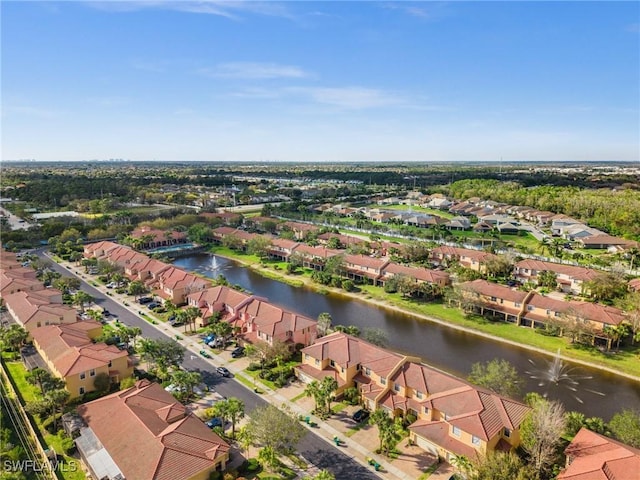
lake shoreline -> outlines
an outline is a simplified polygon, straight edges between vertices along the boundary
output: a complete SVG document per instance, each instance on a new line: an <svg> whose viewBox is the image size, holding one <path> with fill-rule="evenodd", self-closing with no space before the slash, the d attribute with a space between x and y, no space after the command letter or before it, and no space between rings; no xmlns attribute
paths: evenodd
<svg viewBox="0 0 640 480"><path fill-rule="evenodd" d="M363 298L359 293L347 292L338 288L318 285L307 277L301 278L294 275L290 275L256 263L248 262L234 256L230 256L215 252L209 252L217 256L237 262L244 267L248 268L266 278L288 284L297 288L303 286L321 294L327 292L375 306L379 308L393 311L459 331L479 336L487 339L548 356L552 358L558 357L562 360L602 371L640 383L640 377L632 374L626 373L604 365L579 359L566 355L530 345L525 344L490 334L464 326L454 324L436 317L415 312L382 300L370 298Z"/></svg>

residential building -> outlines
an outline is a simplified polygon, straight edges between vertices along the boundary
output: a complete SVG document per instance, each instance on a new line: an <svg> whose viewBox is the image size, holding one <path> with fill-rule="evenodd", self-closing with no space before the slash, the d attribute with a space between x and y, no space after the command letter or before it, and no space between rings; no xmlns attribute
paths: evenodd
<svg viewBox="0 0 640 480"><path fill-rule="evenodd" d="M94 478L106 479L144 479L207 480L212 472L224 470L229 459L229 445L184 406L159 384L140 379L133 387L78 406L78 413L87 426L80 429L81 434L75 441L82 459Z"/></svg>
<svg viewBox="0 0 640 480"><path fill-rule="evenodd" d="M542 261L531 259L525 259L515 264L514 269L514 278L521 283L531 282L538 286L539 278L539 274L544 271L550 271L556 273L557 288L566 293L570 293L578 295L586 293L585 283L595 279L603 273L589 268Z"/></svg>
<svg viewBox="0 0 640 480"><path fill-rule="evenodd" d="M133 374L133 364L126 350L121 350L114 346L103 343L93 343L93 339L101 334L102 328L100 322L90 321L80 321L70 324L42 326L31 331L34 345L49 368L58 377L63 379L72 399L95 390L94 382L97 376L101 374L108 375L112 383L117 383Z"/></svg>
<svg viewBox="0 0 640 480"><path fill-rule="evenodd" d="M485 264L488 260L497 258L497 256L487 252L449 246L440 246L432 249L430 256L430 261L436 265L450 265L457 262L464 267L481 272L485 270Z"/></svg>
<svg viewBox="0 0 640 480"><path fill-rule="evenodd" d="M65 324L74 323L78 320L75 308L62 304L61 299L61 292L53 289L44 289L40 283L42 289L33 291L20 291L2 296L7 310L13 319L21 326L30 332L37 328L49 325ZM59 303L51 303L55 301Z"/></svg>
<svg viewBox="0 0 640 480"><path fill-rule="evenodd" d="M472 460L480 458L490 451L514 449L519 443L519 428L529 408L522 404L477 387L427 365L421 364L419 359L391 352L340 332L336 332L318 340L312 345L302 350L302 363L296 367L296 376L306 383L329 376L338 382L338 397L346 388L355 387L360 391L362 403L371 411L381 407L392 416L415 419L409 428L410 438L419 446L450 461L453 456L463 455Z"/></svg>
<svg viewBox="0 0 640 480"><path fill-rule="evenodd" d="M443 288L451 283L450 277L447 272L434 270L421 267L414 267L401 265L393 262L390 262L383 267L380 277L376 281L376 285L383 286L391 278L397 275L411 279L417 284L426 283L431 284Z"/></svg>
<svg viewBox="0 0 640 480"><path fill-rule="evenodd" d="M577 434L565 450L566 466L557 476L557 480L601 480L628 479L636 478L640 470L640 450L627 445L584 428L582 428Z"/></svg>

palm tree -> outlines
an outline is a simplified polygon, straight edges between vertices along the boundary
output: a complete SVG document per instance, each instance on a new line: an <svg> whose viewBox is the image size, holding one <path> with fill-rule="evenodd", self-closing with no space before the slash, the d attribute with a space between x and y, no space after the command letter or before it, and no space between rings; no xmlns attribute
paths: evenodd
<svg viewBox="0 0 640 480"><path fill-rule="evenodd" d="M72 304L80 307L81 314L85 312L85 304L89 303L93 301L93 297L87 293L83 291L77 291L73 296L72 300Z"/></svg>
<svg viewBox="0 0 640 480"><path fill-rule="evenodd" d="M222 339L223 345L223 349L225 348L226 344L227 337L231 334L233 330L230 324L224 321L219 321L210 325L209 330L213 333L217 335L217 337Z"/></svg>
<svg viewBox="0 0 640 480"><path fill-rule="evenodd" d="M192 307L187 307L185 311L186 319L190 326L191 331L194 332L195 330L195 324L196 320L200 317L200 311L197 307L191 306Z"/></svg>
<svg viewBox="0 0 640 480"><path fill-rule="evenodd" d="M28 337L28 332L22 327L16 324L12 324L9 328L4 328L0 330L0 339L4 345L8 346L12 352L18 352L25 341Z"/></svg>
<svg viewBox="0 0 640 480"><path fill-rule="evenodd" d="M315 476L310 479L312 480L335 480L336 476L329 471L325 469L324 469L320 471L315 475Z"/></svg>
<svg viewBox="0 0 640 480"><path fill-rule="evenodd" d="M320 384L317 380L313 380L312 382L308 383L304 391L305 396L309 397L313 397L315 402L315 407L314 411L319 413L320 409L320 405L324 403L323 394Z"/></svg>
<svg viewBox="0 0 640 480"><path fill-rule="evenodd" d="M245 406L242 400L232 397L226 400L227 404L226 412L231 422L232 428L232 438L235 438L235 427L237 421L244 417L245 411Z"/></svg>
<svg viewBox="0 0 640 480"><path fill-rule="evenodd" d="M322 397L325 403L324 408L326 414L329 415L331 412L331 402L333 398L335 392L338 388L338 383L336 379L327 375L320 384L320 389L322 393Z"/></svg>

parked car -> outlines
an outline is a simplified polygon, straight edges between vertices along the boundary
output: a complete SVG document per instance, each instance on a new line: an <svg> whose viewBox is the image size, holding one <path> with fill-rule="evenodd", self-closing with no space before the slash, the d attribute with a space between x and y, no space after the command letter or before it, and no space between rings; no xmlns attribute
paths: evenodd
<svg viewBox="0 0 640 480"><path fill-rule="evenodd" d="M370 414L368 410L360 409L353 414L352 418L355 422L360 423L365 421L368 419Z"/></svg>
<svg viewBox="0 0 640 480"><path fill-rule="evenodd" d="M112 315L111 314L110 311L109 311L105 309L103 309L102 314L104 317L108 317Z"/></svg>
<svg viewBox="0 0 640 480"><path fill-rule="evenodd" d="M231 352L231 356L232 358L236 358L241 357L244 353L245 350L244 347L237 347Z"/></svg>
<svg viewBox="0 0 640 480"><path fill-rule="evenodd" d="M221 427L223 426L222 419L218 417L214 417L206 422L205 423L207 427L212 428L217 427Z"/></svg>
<svg viewBox="0 0 640 480"><path fill-rule="evenodd" d="M207 344L212 341L215 340L216 336L215 334L207 334L203 339L203 343Z"/></svg>
<svg viewBox="0 0 640 480"><path fill-rule="evenodd" d="M206 350L202 350L198 353L201 353L199 354L205 358L211 358L211 356Z"/></svg>
<svg viewBox="0 0 640 480"><path fill-rule="evenodd" d="M161 303L153 301L147 304L148 308L152 310L161 306L162 306Z"/></svg>
<svg viewBox="0 0 640 480"><path fill-rule="evenodd" d="M111 289L117 287L117 283L115 282L111 282L107 284L106 283L106 288Z"/></svg>
<svg viewBox="0 0 640 480"><path fill-rule="evenodd" d="M140 304L147 304L153 302L153 299L150 297L141 297L136 301Z"/></svg>
<svg viewBox="0 0 640 480"><path fill-rule="evenodd" d="M216 372L217 370L217 373L224 377L230 377L231 375L230 371L225 367L220 366L222 367L217 367Z"/></svg>
<svg viewBox="0 0 640 480"><path fill-rule="evenodd" d="M215 338L207 343L208 346L212 348L221 348L223 345L223 339L221 338Z"/></svg>

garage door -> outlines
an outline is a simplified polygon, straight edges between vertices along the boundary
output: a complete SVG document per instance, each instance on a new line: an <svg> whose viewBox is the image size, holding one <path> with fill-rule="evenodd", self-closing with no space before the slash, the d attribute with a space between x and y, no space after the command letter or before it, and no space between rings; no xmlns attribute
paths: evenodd
<svg viewBox="0 0 640 480"><path fill-rule="evenodd" d="M416 435L416 444L421 448L428 452L432 453L435 456L437 456L437 450L436 446L427 440L421 437Z"/></svg>

